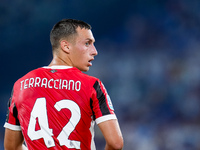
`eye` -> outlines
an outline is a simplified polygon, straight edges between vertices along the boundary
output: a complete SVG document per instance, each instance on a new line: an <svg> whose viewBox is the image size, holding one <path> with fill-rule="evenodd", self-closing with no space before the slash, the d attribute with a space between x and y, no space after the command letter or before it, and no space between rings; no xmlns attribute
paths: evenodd
<svg viewBox="0 0 200 150"><path fill-rule="evenodd" d="M86 42L85 45L88 46L91 44L88 42Z"/></svg>

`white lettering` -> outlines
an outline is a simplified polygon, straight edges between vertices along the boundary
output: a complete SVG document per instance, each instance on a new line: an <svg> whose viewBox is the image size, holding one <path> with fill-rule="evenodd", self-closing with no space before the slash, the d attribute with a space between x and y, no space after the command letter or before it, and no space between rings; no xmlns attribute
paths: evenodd
<svg viewBox="0 0 200 150"><path fill-rule="evenodd" d="M62 81L62 79L60 79L59 85L59 89L61 89Z"/></svg>
<svg viewBox="0 0 200 150"><path fill-rule="evenodd" d="M26 82L30 79L25 79L24 84L24 89L28 88L28 84Z"/></svg>
<svg viewBox="0 0 200 150"><path fill-rule="evenodd" d="M76 91L80 91L81 87L81 82L80 81L76 81L75 85L75 89Z"/></svg>
<svg viewBox="0 0 200 150"><path fill-rule="evenodd" d="M48 82L48 88L52 88L54 87L50 86L50 82L54 81L52 80L54 79L50 79Z"/></svg>
<svg viewBox="0 0 200 150"><path fill-rule="evenodd" d="M54 88L57 89L59 88L57 87L56 86L56 82L59 82L58 78L57 80L54 80Z"/></svg>
<svg viewBox="0 0 200 150"><path fill-rule="evenodd" d="M65 86L65 89L67 89L67 85L68 81L67 80L63 80L62 85L62 90Z"/></svg>
<svg viewBox="0 0 200 150"><path fill-rule="evenodd" d="M29 88L32 87L33 87L34 79L35 78L30 78L29 81Z"/></svg>
<svg viewBox="0 0 200 150"><path fill-rule="evenodd" d="M19 83L21 83L21 91L22 89L22 88L24 80L23 80Z"/></svg>
<svg viewBox="0 0 200 150"><path fill-rule="evenodd" d="M40 83L41 79L40 77L36 77L35 80L35 86L33 87L38 87L36 86L40 87ZM38 81L37 82L37 80L38 80Z"/></svg>
<svg viewBox="0 0 200 150"><path fill-rule="evenodd" d="M74 90L74 80L69 80L69 89L70 91L70 86L72 82L72 90Z"/></svg>
<svg viewBox="0 0 200 150"><path fill-rule="evenodd" d="M46 89L47 87L47 78L43 78L41 83L41 87L44 86L45 86Z"/></svg>
<svg viewBox="0 0 200 150"><path fill-rule="evenodd" d="M44 88L48 88L53 89L51 88L58 89L62 89L71 90L80 91L81 89L81 81L68 80L56 79L57 80L52 79L48 80L47 78L34 77L36 78L28 78L24 80L20 81L21 86L20 89L21 90L23 90L29 88L39 87Z"/></svg>

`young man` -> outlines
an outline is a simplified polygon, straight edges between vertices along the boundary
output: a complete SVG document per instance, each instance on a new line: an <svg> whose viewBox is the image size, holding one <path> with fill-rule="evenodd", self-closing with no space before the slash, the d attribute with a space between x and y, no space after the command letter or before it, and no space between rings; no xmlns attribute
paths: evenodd
<svg viewBox="0 0 200 150"><path fill-rule="evenodd" d="M49 66L36 69L30 72L18 80L14 85L12 94L9 103L9 109L5 126L5 137L4 144L5 150L18 149L42 150L49 149L56 150L60 149L67 150L75 150L79 149L84 150L95 150L93 125L94 127L94 120L102 132L106 142L105 150L121 150L123 146L123 140L119 125L109 96L105 88L100 80L94 77L88 76L80 71L88 71L90 66L92 66L92 62L97 54L97 51L94 45L95 40L91 31L91 26L88 24L82 21L70 19L63 19L54 26L51 32L50 36L53 52L53 59ZM24 138L27 147L23 146Z"/></svg>

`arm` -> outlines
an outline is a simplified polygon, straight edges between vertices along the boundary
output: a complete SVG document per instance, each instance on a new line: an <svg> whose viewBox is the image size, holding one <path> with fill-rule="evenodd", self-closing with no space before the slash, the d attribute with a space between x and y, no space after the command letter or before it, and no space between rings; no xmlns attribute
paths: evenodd
<svg viewBox="0 0 200 150"><path fill-rule="evenodd" d="M24 140L23 136L21 131L17 131L11 130L7 128L5 130L4 145L5 150L28 150L26 146L23 144Z"/></svg>
<svg viewBox="0 0 200 150"><path fill-rule="evenodd" d="M98 124L99 127L106 141L106 143L105 150L122 150L123 146L123 139L121 131L117 120L115 119L113 120L109 120Z"/></svg>

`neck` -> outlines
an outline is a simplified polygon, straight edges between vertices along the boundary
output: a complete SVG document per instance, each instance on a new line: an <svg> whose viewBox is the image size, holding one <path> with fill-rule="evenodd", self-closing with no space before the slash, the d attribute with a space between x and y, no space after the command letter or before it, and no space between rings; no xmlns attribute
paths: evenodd
<svg viewBox="0 0 200 150"><path fill-rule="evenodd" d="M48 65L50 66L59 65L70 66L74 66L70 63L68 63L70 62L66 60L61 57L60 57L57 55L53 55L53 58L50 64Z"/></svg>

